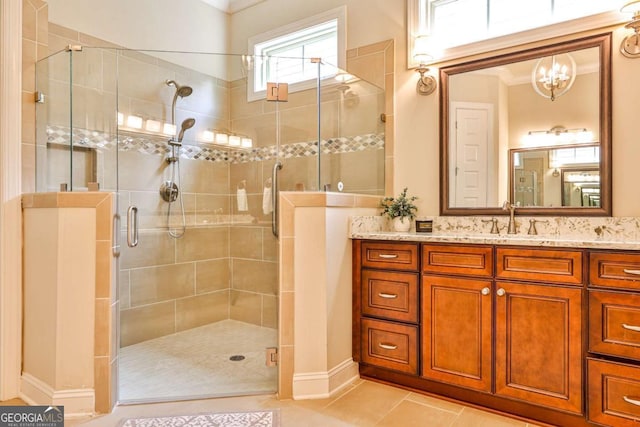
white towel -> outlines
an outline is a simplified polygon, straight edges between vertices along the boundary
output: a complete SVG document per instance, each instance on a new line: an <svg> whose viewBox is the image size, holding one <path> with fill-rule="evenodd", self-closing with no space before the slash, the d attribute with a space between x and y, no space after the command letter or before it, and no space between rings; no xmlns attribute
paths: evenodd
<svg viewBox="0 0 640 427"><path fill-rule="evenodd" d="M237 208L239 212L248 211L248 201L247 196L246 189L242 188L242 189L238 188L237 191Z"/></svg>
<svg viewBox="0 0 640 427"><path fill-rule="evenodd" d="M264 187L263 194L263 199L262 204L263 212L265 215L269 214L273 211L272 192L272 188L270 187Z"/></svg>

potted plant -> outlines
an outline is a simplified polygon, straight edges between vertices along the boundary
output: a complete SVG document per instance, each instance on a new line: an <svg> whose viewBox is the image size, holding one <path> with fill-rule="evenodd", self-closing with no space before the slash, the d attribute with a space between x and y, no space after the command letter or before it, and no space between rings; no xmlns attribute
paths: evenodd
<svg viewBox="0 0 640 427"><path fill-rule="evenodd" d="M415 214L418 208L413 202L418 198L415 196L407 196L407 189L406 186L397 198L391 197L385 197L381 202L382 211L381 214L386 216L392 220L395 231L401 231L405 232L409 230L411 225L411 220L415 219Z"/></svg>

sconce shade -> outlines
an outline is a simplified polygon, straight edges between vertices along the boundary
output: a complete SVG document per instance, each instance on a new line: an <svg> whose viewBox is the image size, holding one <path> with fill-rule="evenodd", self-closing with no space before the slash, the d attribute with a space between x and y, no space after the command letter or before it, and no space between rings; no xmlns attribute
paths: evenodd
<svg viewBox="0 0 640 427"><path fill-rule="evenodd" d="M531 78L531 82L534 89L538 94L553 101L570 90L575 80L576 74L576 65L574 59L567 53L555 55L541 58L537 61L532 71Z"/></svg>
<svg viewBox="0 0 640 427"><path fill-rule="evenodd" d="M437 86L437 82L434 76L428 74L425 75L430 69L425 65L434 59L428 52L429 50L429 37L422 35L415 37L414 44L414 60L419 63L419 64L416 70L420 75L416 87L417 93L421 95L429 95L434 92Z"/></svg>
<svg viewBox="0 0 640 427"><path fill-rule="evenodd" d="M625 57L632 58L636 58L640 57L640 0L635 0L625 4L620 10L622 13L633 13L633 17L631 21L625 25L625 28L633 29L634 33L626 36L621 42L620 51Z"/></svg>

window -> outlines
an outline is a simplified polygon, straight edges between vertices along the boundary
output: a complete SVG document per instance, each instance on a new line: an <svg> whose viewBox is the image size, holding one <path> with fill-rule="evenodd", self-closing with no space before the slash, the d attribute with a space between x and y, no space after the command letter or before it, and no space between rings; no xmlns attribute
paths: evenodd
<svg viewBox="0 0 640 427"><path fill-rule="evenodd" d="M439 56L448 59L485 51L489 48L496 49L534 41L538 39L559 36L600 26L611 25L620 22L619 9L625 0L435 0L408 0L409 44L409 55L411 53L415 36L421 34L429 34L436 56L446 49L446 53ZM496 38L507 35L512 35L508 40ZM481 42L493 38L490 47L488 42ZM413 61L410 55L408 64L413 65Z"/></svg>
<svg viewBox="0 0 640 427"><path fill-rule="evenodd" d="M311 58L320 57L324 65L320 67L322 78L335 75L337 67L344 66L345 48L344 36L345 8L341 7L319 15L249 38L249 50L255 57L253 72L249 76L249 100L264 99L267 82L277 82L288 83L290 91L307 89L315 85L318 73L318 64L310 62Z"/></svg>

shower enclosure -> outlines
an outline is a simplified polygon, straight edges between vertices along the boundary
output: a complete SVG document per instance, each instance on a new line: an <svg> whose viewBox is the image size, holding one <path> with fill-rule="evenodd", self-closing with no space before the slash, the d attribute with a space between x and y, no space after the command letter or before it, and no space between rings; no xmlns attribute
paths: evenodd
<svg viewBox="0 0 640 427"><path fill-rule="evenodd" d="M117 193L119 221L117 306L119 311L119 400L129 402L272 392L277 391L277 366L268 366L269 352L278 348L278 241L274 224L278 191L337 191L382 195L384 191L384 90L328 64L309 64L318 68L318 77L309 88L289 86L288 101L248 100L248 74L253 71L244 55L129 50L112 48L71 47L37 63L37 108L36 179L37 191L109 191ZM262 58L289 66L292 62L311 63L307 58ZM271 77L275 85L282 83L277 74Z"/></svg>

